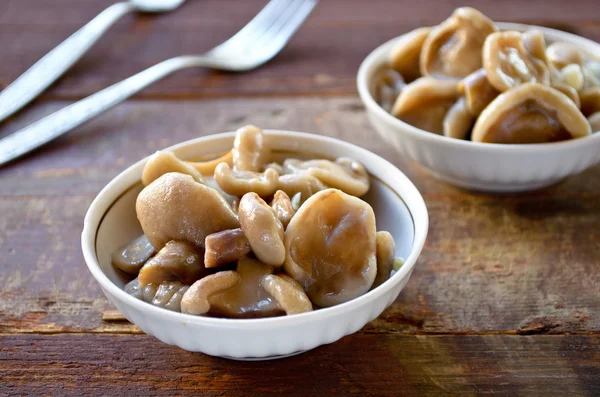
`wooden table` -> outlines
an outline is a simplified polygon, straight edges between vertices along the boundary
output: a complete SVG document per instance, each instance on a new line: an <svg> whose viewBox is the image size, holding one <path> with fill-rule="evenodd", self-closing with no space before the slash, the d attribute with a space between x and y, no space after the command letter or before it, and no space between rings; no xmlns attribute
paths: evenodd
<svg viewBox="0 0 600 397"><path fill-rule="evenodd" d="M177 73L46 147L0 170L0 394L133 394L272 395L446 395L600 395L600 165L545 190L527 194L497 196L468 192L437 181L416 164L398 156L370 127L355 89L355 73L362 58L379 43L421 25L438 23L463 2L456 1L412 0L396 1L324 0L289 45L272 63L245 75L193 70ZM155 340L127 322L113 321L102 314L113 308L85 266L79 246L83 217L90 203L104 185L127 166L158 149L191 138L234 129L249 122L258 126L314 132L357 143L393 162L413 180L427 201L431 222L428 240L410 281L394 305L358 333L296 357L273 362L237 362L190 353ZM63 78L29 108L1 126L0 135L6 135L51 112L167 58L188 53L200 53L230 36L255 14L265 1L191 0L177 12L163 15L129 15L121 21ZM110 4L114 0L3 0L0 9L0 88L5 87L36 60ZM480 1L476 5L493 19L533 23L566 30L600 42L600 7L592 1Z"/></svg>

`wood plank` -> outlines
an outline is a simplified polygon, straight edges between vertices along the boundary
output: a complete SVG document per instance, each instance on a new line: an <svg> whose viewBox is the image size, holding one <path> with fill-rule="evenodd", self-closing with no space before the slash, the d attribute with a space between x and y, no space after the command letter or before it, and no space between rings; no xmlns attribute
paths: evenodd
<svg viewBox="0 0 600 397"><path fill-rule="evenodd" d="M600 260L598 249L600 213L600 165L551 188L529 194L498 196L470 193L437 181L415 164L398 156L370 127L358 100L351 98L301 99L228 99L178 102L152 101L127 102L30 156L0 169L0 249L5 255L0 256L0 331L5 332L139 332L135 326L102 322L102 312L112 308L85 266L80 250L79 238L85 213L95 194L124 168L156 150L198 136L235 129L246 123L272 128L289 128L340 138L363 146L393 162L411 178L423 194L429 208L431 224L429 238L412 278L396 303L378 319L363 329L367 333L518 333L583 333L600 331L600 318L594 308L600 307L600 276L594 267ZM64 105L56 102L26 113L23 118L7 127L14 129Z"/></svg>
<svg viewBox="0 0 600 397"><path fill-rule="evenodd" d="M301 355L272 362L238 362L184 351L164 344L148 336L74 335L2 335L0 354L0 394L97 394L160 395L201 394L205 396L240 395L303 395L420 396L457 395L468 396L493 394L508 395L573 396L596 395L600 394L600 339L596 336L432 336L354 335Z"/></svg>
<svg viewBox="0 0 600 397"><path fill-rule="evenodd" d="M415 0L393 1L370 1L350 0L345 2L323 1L286 49L271 63L254 71L241 74L222 73L199 69L182 71L142 91L137 98L177 98L252 95L308 95L355 94L355 76L359 64L370 51L383 42L419 26L439 23L462 3L455 0L435 4ZM170 57L204 52L229 37L248 21L266 2L262 0L231 2L226 6L216 0L187 2L181 10L161 15L128 15L116 24L70 72L45 94L43 98L72 99L84 97ZM79 1L73 0L59 0L49 3L39 0L4 0L9 4L0 11L0 46L3 62L0 72L0 89L10 83L42 56L114 1L110 0ZM566 13L562 0L524 2L512 0L499 3L492 0L478 1L477 7L494 19L531 23L558 28L600 41L600 12L593 2L576 0Z"/></svg>

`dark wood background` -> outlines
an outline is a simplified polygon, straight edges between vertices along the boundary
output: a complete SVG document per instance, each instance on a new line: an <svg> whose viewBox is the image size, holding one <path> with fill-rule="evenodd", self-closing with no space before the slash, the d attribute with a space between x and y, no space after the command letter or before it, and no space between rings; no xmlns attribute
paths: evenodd
<svg viewBox="0 0 600 397"><path fill-rule="evenodd" d="M400 157L371 129L355 90L355 73L362 59L379 43L419 26L438 23L460 5L474 5L496 20L525 22L557 28L600 41L600 8L598 2L581 0L479 1L389 0L323 0L285 50L271 63L251 73L231 74L198 69L179 72L33 154L0 169L0 394L133 394L272 395L486 395L600 395L600 165L545 190L526 194L496 196L469 192L438 182L414 163ZM113 309L86 268L79 246L84 213L98 191L124 168L156 150L198 136L231 130L245 124L325 134L359 144L393 162L413 180L427 201L431 222L428 240L411 279L393 306L355 335L292 358L272 362L246 363L214 358L164 345L127 322L113 321L106 312ZM0 137L9 134L49 113L169 57L205 51L233 34L267 2L263 1L189 0L179 11L161 15L130 15L122 18L70 72L28 108L0 126ZM6 86L29 66L114 1L110 0L2 0L0 7L0 89Z"/></svg>

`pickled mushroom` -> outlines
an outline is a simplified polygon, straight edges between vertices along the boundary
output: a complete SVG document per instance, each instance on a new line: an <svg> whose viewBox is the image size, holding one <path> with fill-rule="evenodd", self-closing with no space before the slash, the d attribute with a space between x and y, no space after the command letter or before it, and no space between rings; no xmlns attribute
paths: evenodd
<svg viewBox="0 0 600 397"><path fill-rule="evenodd" d="M129 243L121 247L112 254L111 257L112 264L117 268L126 273L133 274L137 274L147 260L156 253L154 246L150 243L145 235L141 235Z"/></svg>
<svg viewBox="0 0 600 397"><path fill-rule="evenodd" d="M159 284L165 281L180 281L186 285L190 285L200 278L208 274L203 262L203 252L191 244L185 242L169 241L160 251L143 266L139 273L138 278L140 285L144 286L151 283Z"/></svg>
<svg viewBox="0 0 600 397"><path fill-rule="evenodd" d="M258 172L262 166L270 161L271 151L269 147L267 138L262 130L252 125L248 125L237 130L233 148L233 166L235 170L244 171L249 171Z"/></svg>
<svg viewBox="0 0 600 397"><path fill-rule="evenodd" d="M553 65L556 69L561 69L570 64L576 64L580 66L584 65L584 60L583 53L577 48L571 44L563 42L555 42L546 48L546 57L549 64Z"/></svg>
<svg viewBox="0 0 600 397"><path fill-rule="evenodd" d="M443 125L444 136L459 139L466 139L470 131L475 118L471 112L468 110L465 98L460 98L449 110L444 118Z"/></svg>
<svg viewBox="0 0 600 397"><path fill-rule="evenodd" d="M286 258L284 268L289 275L301 284L313 303L323 307L333 306L355 298L367 292L373 284L377 271L375 225L375 218L372 208L365 202L336 189L327 189L315 194L304 203L292 219L285 233Z"/></svg>
<svg viewBox="0 0 600 397"><path fill-rule="evenodd" d="M202 175L191 165L177 158L172 152L166 151L158 151L149 158L144 167L142 174L142 183L146 186L163 175L170 172L176 172L187 175L190 175L196 182L203 183Z"/></svg>
<svg viewBox="0 0 600 397"><path fill-rule="evenodd" d="M204 247L204 241L207 235L220 231L239 227L239 223L236 215L221 195L213 189L197 182L190 176L177 173L167 173L156 180L142 190L137 197L136 206L137 217L147 238L155 248L160 249L170 240L185 241L200 247Z"/></svg>
<svg viewBox="0 0 600 397"><path fill-rule="evenodd" d="M264 172L260 173L252 171L243 171L232 169L225 162L216 166L214 177L216 182L223 191L231 195L240 196L250 192L255 192L261 196L266 197L271 195L276 191L279 178L278 172L272 168L267 168Z"/></svg>
<svg viewBox="0 0 600 397"><path fill-rule="evenodd" d="M405 35L395 44L390 53L389 63L391 68L400 73L403 79L409 83L421 77L420 64L420 56L423 45L432 28L430 27L423 27L416 29Z"/></svg>
<svg viewBox="0 0 600 397"><path fill-rule="evenodd" d="M305 200L316 193L327 188L319 179L311 175L305 174L288 174L279 176L277 189L285 192L288 196L293 197L298 194L302 195L298 200Z"/></svg>
<svg viewBox="0 0 600 397"><path fill-rule="evenodd" d="M464 97L466 106L470 113L474 116L478 116L489 103L499 95L499 92L488 82L486 70L482 68L469 75L458 84L458 88L460 95Z"/></svg>
<svg viewBox="0 0 600 397"><path fill-rule="evenodd" d="M391 234L386 231L381 231L376 233L376 247L377 269L377 274L372 288L374 288L382 284L389 279L394 264L395 256L395 243Z"/></svg>
<svg viewBox="0 0 600 397"><path fill-rule="evenodd" d="M572 100L559 91L545 85L534 83L525 83L500 95L482 112L473 129L472 140L478 142L505 143L539 143L550 142L582 137L591 133L589 124Z"/></svg>
<svg viewBox="0 0 600 397"><path fill-rule="evenodd" d="M278 190L275 194L272 201L271 206L275 212L276 217L282 224L285 229L295 213L295 211L293 207L289 196L285 192Z"/></svg>
<svg viewBox="0 0 600 397"><path fill-rule="evenodd" d="M205 240L205 249L204 260L206 268L210 268L219 267L226 264L234 262L250 253L251 248L247 238L241 229L236 229L226 230L208 235Z"/></svg>
<svg viewBox="0 0 600 397"><path fill-rule="evenodd" d="M581 109L582 113L586 116L589 116L596 112L600 112L600 87L595 87L583 91L580 93Z"/></svg>

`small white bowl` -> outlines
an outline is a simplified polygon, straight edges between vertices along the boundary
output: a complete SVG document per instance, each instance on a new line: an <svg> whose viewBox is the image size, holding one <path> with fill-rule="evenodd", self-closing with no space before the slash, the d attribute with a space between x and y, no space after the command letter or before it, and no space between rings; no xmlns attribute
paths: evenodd
<svg viewBox="0 0 600 397"><path fill-rule="evenodd" d="M388 230L394 236L397 246L396 254L405 258L405 264L384 284L362 296L341 305L297 315L262 319L223 319L187 315L152 306L125 293L122 289L126 280L112 268L110 253L142 233L135 212L135 200L142 187L140 180L146 158L128 168L109 183L98 195L91 205L85 218L82 240L82 248L85 260L92 274L100 284L104 292L128 320L139 326L142 330L166 343L211 355L240 359L266 359L299 353L337 340L360 329L375 318L394 301L408 280L424 244L428 228L428 214L422 196L406 176L386 160L360 147L335 139L310 134L282 131L266 131L273 149L277 151L294 152L326 157L349 156L361 161L372 176L372 186L365 198L374 208L378 230ZM167 148L183 159L190 159L209 154L220 153L231 149L235 133L225 133L192 140Z"/></svg>
<svg viewBox="0 0 600 397"><path fill-rule="evenodd" d="M385 43L368 55L359 68L357 80L358 90L362 101L366 107L368 118L380 135L397 149L399 153L418 162L439 178L457 186L476 190L502 192L514 192L532 190L551 185L570 175L580 172L600 162L600 132L584 138L552 143L536 144L501 144L481 143L450 138L434 134L412 126L394 117L378 105L372 95L374 74L386 64L390 50L403 35ZM530 25L507 23L498 23L499 29L524 31L531 28L540 29L548 42L563 41L574 44L594 56L600 58L600 44L575 35L547 28Z"/></svg>

